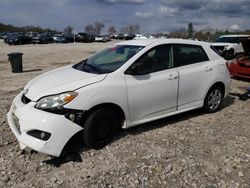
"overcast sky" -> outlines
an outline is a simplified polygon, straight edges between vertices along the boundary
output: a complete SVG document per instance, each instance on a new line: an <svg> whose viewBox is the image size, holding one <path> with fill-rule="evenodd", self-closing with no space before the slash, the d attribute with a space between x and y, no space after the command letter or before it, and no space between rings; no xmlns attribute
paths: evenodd
<svg viewBox="0 0 250 188"><path fill-rule="evenodd" d="M102 33L107 33L107 28L112 25L119 31L121 27L130 24L139 24L142 32L150 33L159 32L167 32L186 27L189 22L192 22L196 30L211 28L233 30L242 30L250 28L250 0L0 0L0 22L7 24L11 24L19 26L32 25L52 28L53 29L63 30L68 25L73 26L76 32L83 31L85 26L96 21L102 21L106 26Z"/></svg>

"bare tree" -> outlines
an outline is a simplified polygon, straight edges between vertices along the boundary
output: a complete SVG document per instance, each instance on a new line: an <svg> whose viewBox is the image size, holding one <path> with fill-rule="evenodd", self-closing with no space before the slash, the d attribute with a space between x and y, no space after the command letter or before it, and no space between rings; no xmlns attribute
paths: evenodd
<svg viewBox="0 0 250 188"><path fill-rule="evenodd" d="M130 24L126 26L121 28L121 30L123 30L122 34L123 33L131 34L135 34L139 33L140 27L140 25L138 24Z"/></svg>
<svg viewBox="0 0 250 188"><path fill-rule="evenodd" d="M140 33L140 25L139 24L135 24L134 26L135 34L138 33L136 34Z"/></svg>
<svg viewBox="0 0 250 188"><path fill-rule="evenodd" d="M94 25L95 29L96 35L100 35L101 31L105 26L104 23L97 21L97 23L96 21Z"/></svg>
<svg viewBox="0 0 250 188"><path fill-rule="evenodd" d="M84 29L87 34L95 35L96 34L95 27L91 24L89 24L85 26L85 29Z"/></svg>
<svg viewBox="0 0 250 188"><path fill-rule="evenodd" d="M114 26L110 26L108 29L108 33L109 35L113 35L117 33L117 32Z"/></svg>
<svg viewBox="0 0 250 188"><path fill-rule="evenodd" d="M199 40L199 41L203 41L204 39L204 33L203 35L202 31L197 31L199 32L195 32L193 36L195 36L193 37Z"/></svg>
<svg viewBox="0 0 250 188"><path fill-rule="evenodd" d="M72 26L68 26L64 29L64 33L68 34L72 34L73 30L73 27Z"/></svg>
<svg viewBox="0 0 250 188"><path fill-rule="evenodd" d="M121 27L120 29L120 33L125 34L127 31L126 27Z"/></svg>

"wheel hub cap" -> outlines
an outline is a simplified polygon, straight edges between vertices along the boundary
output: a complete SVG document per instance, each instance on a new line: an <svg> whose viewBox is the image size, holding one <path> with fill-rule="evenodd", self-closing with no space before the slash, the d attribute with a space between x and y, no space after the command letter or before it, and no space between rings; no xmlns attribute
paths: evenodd
<svg viewBox="0 0 250 188"><path fill-rule="evenodd" d="M210 94L208 98L208 107L212 110L217 109L219 106L221 102L222 96L221 91L218 89L214 89L216 90L213 90Z"/></svg>

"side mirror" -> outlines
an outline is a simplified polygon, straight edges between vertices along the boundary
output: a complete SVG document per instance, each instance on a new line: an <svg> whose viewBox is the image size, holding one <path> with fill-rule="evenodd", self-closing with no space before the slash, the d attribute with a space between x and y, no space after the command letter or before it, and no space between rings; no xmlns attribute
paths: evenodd
<svg viewBox="0 0 250 188"><path fill-rule="evenodd" d="M150 70L146 70L145 65L142 63L138 63L131 65L127 70L126 72L125 70L125 74L132 75L143 75L151 73L148 71Z"/></svg>

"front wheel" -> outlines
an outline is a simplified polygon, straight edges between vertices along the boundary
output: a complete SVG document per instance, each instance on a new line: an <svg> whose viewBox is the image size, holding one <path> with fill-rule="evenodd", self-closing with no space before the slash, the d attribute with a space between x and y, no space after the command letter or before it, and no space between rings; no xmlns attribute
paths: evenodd
<svg viewBox="0 0 250 188"><path fill-rule="evenodd" d="M234 52L234 51L235 50L231 49L227 51L225 51L224 56L225 59L227 60L231 60L235 57Z"/></svg>
<svg viewBox="0 0 250 188"><path fill-rule="evenodd" d="M96 149L100 149L107 145L111 140L113 137L115 130L118 126L117 116L116 115L115 111L112 110L107 108L102 108L104 109L98 109L90 114L86 121L84 125L83 138L86 145L92 148Z"/></svg>
<svg viewBox="0 0 250 188"><path fill-rule="evenodd" d="M208 92L205 99L203 108L204 108L205 111L209 113L213 113L219 110L221 106L223 98L224 93L222 88L219 86L215 86L211 88Z"/></svg>

